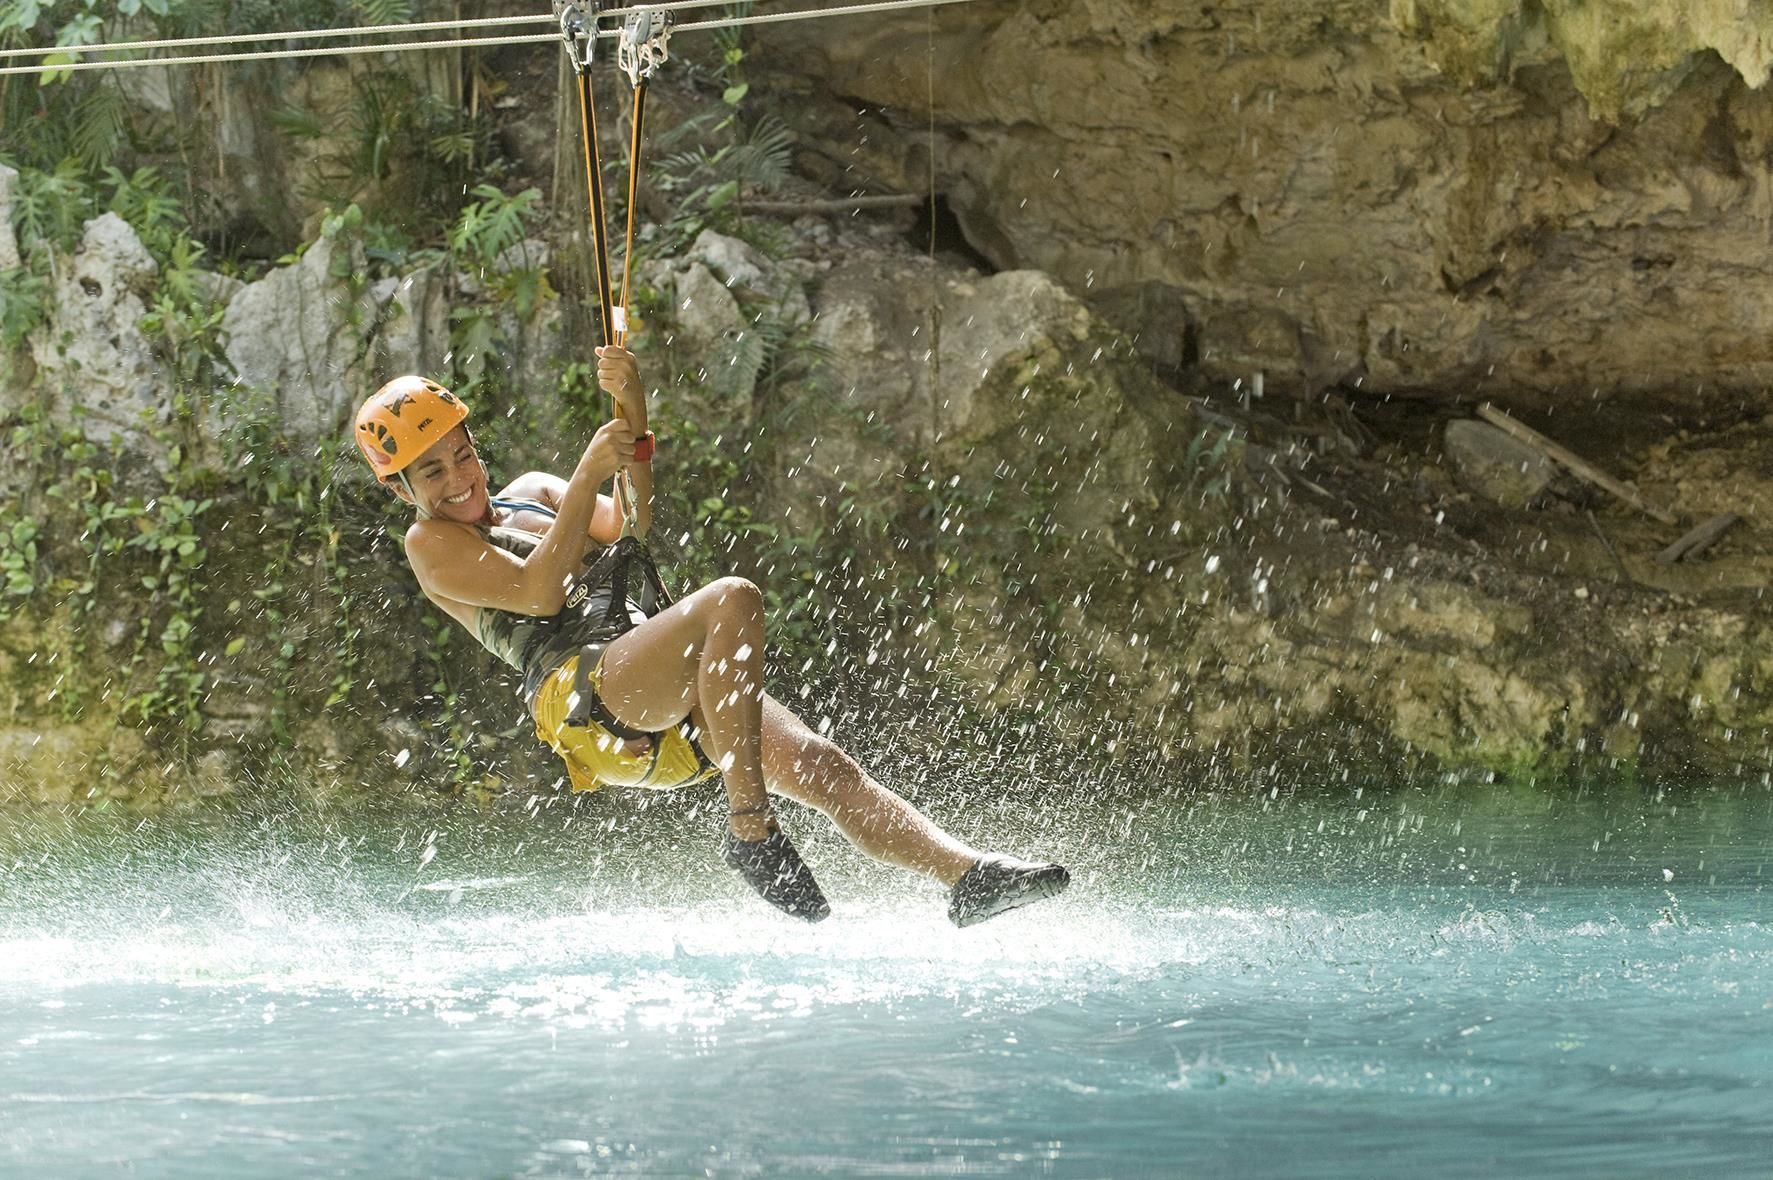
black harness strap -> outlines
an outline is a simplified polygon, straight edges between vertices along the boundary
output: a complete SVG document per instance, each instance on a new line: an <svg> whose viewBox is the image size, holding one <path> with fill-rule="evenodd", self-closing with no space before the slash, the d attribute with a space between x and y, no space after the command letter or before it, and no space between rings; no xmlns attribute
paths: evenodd
<svg viewBox="0 0 1773 1180"><path fill-rule="evenodd" d="M574 686L576 702L566 721L578 727L593 721L615 736L630 741L657 737L655 732L634 729L616 720L599 698L590 680L609 642L625 634L636 625L628 609L631 601L650 619L674 603L647 548L633 535L619 538L592 561L567 592L566 607L574 607L607 586L609 598L604 615L603 638L580 648Z"/></svg>
<svg viewBox="0 0 1773 1180"><path fill-rule="evenodd" d="M569 724L579 728L593 722L612 735L625 741L654 740L656 733L627 726L614 717L600 698L591 680L591 675L602 656L606 644L587 644L581 651L575 673L574 692L577 701L566 719Z"/></svg>

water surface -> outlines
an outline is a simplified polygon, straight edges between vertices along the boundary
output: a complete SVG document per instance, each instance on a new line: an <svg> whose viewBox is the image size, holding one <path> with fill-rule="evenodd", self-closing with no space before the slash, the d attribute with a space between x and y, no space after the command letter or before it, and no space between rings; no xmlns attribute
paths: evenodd
<svg viewBox="0 0 1773 1180"><path fill-rule="evenodd" d="M528 808L331 810L261 803L159 818L24 809L0 814L0 1174L69 1176L452 1175L1272 1176L1766 1174L1773 1146L1773 941L1765 882L1773 845L1773 801L1764 789L1563 799L1484 790L1135 801L1039 796L943 816L983 843L1069 857L1077 883L1063 900L960 932L947 925L938 888L863 862L803 812L788 821L835 903L831 921L807 928L769 912L716 862L712 820L680 797L640 810L630 801L536 797Z"/></svg>

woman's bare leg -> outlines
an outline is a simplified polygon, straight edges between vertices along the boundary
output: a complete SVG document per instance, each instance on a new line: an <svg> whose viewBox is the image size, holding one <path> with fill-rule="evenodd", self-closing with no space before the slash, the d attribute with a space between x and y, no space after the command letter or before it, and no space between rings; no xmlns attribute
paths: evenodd
<svg viewBox="0 0 1773 1180"><path fill-rule="evenodd" d="M1063 866L981 854L948 835L901 798L878 783L835 743L809 730L791 711L763 694L764 602L758 587L742 578L724 578L685 597L682 601L615 640L605 649L600 695L611 715L627 726L656 733L691 717L722 773L732 814L723 855L772 906L813 922L830 914L828 903L784 835L773 834L767 794L770 788L825 813L856 848L881 861L914 870L952 887L949 919L964 926L1064 890L1070 878Z"/></svg>
<svg viewBox="0 0 1773 1180"><path fill-rule="evenodd" d="M810 730L792 712L763 693L764 603L757 586L741 578L724 578L702 588L610 644L604 655L601 700L625 726L657 732L693 715L705 747L720 767L732 811L752 811L768 804L766 787L827 814L851 843L869 856L952 885L981 854L949 836L912 806L872 778L834 742ZM732 833L742 840L760 840L769 833L769 817L761 812L730 819Z"/></svg>
<svg viewBox="0 0 1773 1180"><path fill-rule="evenodd" d="M913 870L951 887L982 854L948 835L901 797L879 783L833 741L812 731L792 711L766 695L762 703L762 755L764 776L771 790L812 807L829 817L853 846L878 861Z"/></svg>
<svg viewBox="0 0 1773 1180"><path fill-rule="evenodd" d="M656 732L669 728L696 711L704 746L720 768L732 812L729 829L739 840L758 841L769 835L768 797L763 766L763 709L764 599L755 584L735 576L712 582L610 644L604 653L600 697L615 719L633 728Z"/></svg>

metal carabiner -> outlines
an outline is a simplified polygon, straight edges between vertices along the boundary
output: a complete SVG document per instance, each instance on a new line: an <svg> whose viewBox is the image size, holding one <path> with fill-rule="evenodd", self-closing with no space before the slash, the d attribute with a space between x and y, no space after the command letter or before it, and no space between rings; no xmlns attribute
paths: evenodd
<svg viewBox="0 0 1773 1180"><path fill-rule="evenodd" d="M617 473L613 485L614 498L622 518L621 537L638 536L639 528L639 514L638 493L633 483L633 478L629 468L623 467Z"/></svg>
<svg viewBox="0 0 1773 1180"><path fill-rule="evenodd" d="M618 44L617 65L628 76L632 85L637 86L668 60L668 42L671 30L671 17L668 11L660 9L640 9L628 15Z"/></svg>
<svg viewBox="0 0 1773 1180"><path fill-rule="evenodd" d="M582 73L589 69L593 61L597 35L596 22L599 0L553 0L553 9L561 34L572 59L575 71Z"/></svg>

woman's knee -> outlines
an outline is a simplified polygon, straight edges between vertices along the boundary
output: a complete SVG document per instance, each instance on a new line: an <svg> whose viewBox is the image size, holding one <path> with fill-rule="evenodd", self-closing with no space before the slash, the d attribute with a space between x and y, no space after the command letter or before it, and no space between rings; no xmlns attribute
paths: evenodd
<svg viewBox="0 0 1773 1180"><path fill-rule="evenodd" d="M726 576L711 582L705 589L716 605L735 612L761 616L764 606L764 598L761 589L750 580L740 576Z"/></svg>
<svg viewBox="0 0 1773 1180"><path fill-rule="evenodd" d="M761 589L754 583L742 577L733 576L719 579L706 586L699 594L706 601L710 622L715 626L730 626L761 631L765 615L765 604Z"/></svg>

